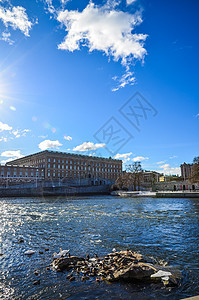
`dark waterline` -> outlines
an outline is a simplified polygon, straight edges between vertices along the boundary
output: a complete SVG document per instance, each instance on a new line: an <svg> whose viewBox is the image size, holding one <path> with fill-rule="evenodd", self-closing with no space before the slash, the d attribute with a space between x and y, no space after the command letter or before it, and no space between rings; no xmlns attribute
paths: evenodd
<svg viewBox="0 0 199 300"><path fill-rule="evenodd" d="M64 197L40 199L34 198L0 199L0 250L4 255L0 257L0 294L2 299L181 299L199 294L199 204L199 199L120 198L108 196L98 196L94 197ZM69 282L66 278L66 272L58 273L53 270L45 270L51 262L53 253L59 251L60 246L63 249L70 249L70 254L83 256L87 254L103 256L115 248L119 250L132 249L163 265L166 261L173 270L181 275L180 285L176 288L165 288L161 285L153 284L144 284L120 283L108 284L104 282L98 283L93 279L87 282L82 283L79 276L75 282ZM28 249L32 249L37 252L30 257L26 257L23 252ZM34 286L33 282L38 279L42 280L40 285ZM22 235L25 243L18 243L18 239ZM39 270L39 276L34 275L35 270ZM48 252L44 252L44 248L49 248ZM44 254L39 254L39 250L43 250Z"/></svg>

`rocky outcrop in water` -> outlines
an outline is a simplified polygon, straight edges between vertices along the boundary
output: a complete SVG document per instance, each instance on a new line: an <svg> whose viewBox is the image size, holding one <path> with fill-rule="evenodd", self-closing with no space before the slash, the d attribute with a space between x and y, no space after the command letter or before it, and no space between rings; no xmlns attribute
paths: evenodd
<svg viewBox="0 0 199 300"><path fill-rule="evenodd" d="M85 261L85 259L80 257L74 256L70 256L72 257L63 257L54 259L52 266L58 271L62 271L66 269L68 270L73 269L79 264L83 264Z"/></svg>
<svg viewBox="0 0 199 300"><path fill-rule="evenodd" d="M103 258L97 258L99 257L90 258L87 254L87 259L80 257L74 256L64 257L54 259L52 265L57 271L61 271L65 270L73 272L66 277L71 281L74 280L74 272L81 277L81 281L85 281L92 277L96 277L96 281L105 280L110 282L127 280L128 281L158 281L162 280L165 285L173 284L177 284L177 282L173 277L171 273L162 270L158 267L144 261L143 256L140 254L127 250L128 251L123 251L110 253Z"/></svg>

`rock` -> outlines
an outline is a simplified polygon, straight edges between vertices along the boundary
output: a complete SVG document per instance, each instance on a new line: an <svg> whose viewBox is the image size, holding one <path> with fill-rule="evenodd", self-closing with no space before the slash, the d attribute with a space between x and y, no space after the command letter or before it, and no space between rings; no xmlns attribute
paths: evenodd
<svg viewBox="0 0 199 300"><path fill-rule="evenodd" d="M49 251L49 248L45 248L45 251Z"/></svg>
<svg viewBox="0 0 199 300"><path fill-rule="evenodd" d="M106 280L110 282L125 280L131 281L138 280L150 280L157 279L161 280L165 286L172 286L177 285L177 281L171 273L158 269L161 267L155 267L149 263L145 263L142 255L138 253L133 252L128 249L125 251L116 252L107 254L104 258L90 258L88 254L86 259L79 257L75 256L63 257L54 258L52 265L57 271L70 270L76 271L76 274L82 273L81 281L85 281L90 279L89 275L93 277L97 276L96 281L97 283L101 280ZM71 281L75 281L75 277L71 274L66 277Z"/></svg>
<svg viewBox="0 0 199 300"><path fill-rule="evenodd" d="M40 284L40 280L36 280L38 281L34 281L33 284L34 285L39 285Z"/></svg>
<svg viewBox="0 0 199 300"><path fill-rule="evenodd" d="M38 271L34 271L34 273L36 276L40 273Z"/></svg>
<svg viewBox="0 0 199 300"><path fill-rule="evenodd" d="M75 281L75 277L72 276L69 280L71 281Z"/></svg>
<svg viewBox="0 0 199 300"><path fill-rule="evenodd" d="M173 287L178 285L178 282L176 278L172 275L173 276L166 276L161 278L162 282L163 282L164 286L169 287Z"/></svg>
<svg viewBox="0 0 199 300"><path fill-rule="evenodd" d="M132 263L131 264L125 267L115 271L114 273L109 275L106 279L109 281L128 280L136 279L137 280L141 280L149 278L156 270L155 268L149 265L141 263L136 264Z"/></svg>
<svg viewBox="0 0 199 300"><path fill-rule="evenodd" d="M39 254L43 254L44 252L40 250L39 253Z"/></svg>
<svg viewBox="0 0 199 300"><path fill-rule="evenodd" d="M24 241L23 237L20 237L18 241L20 243L24 242Z"/></svg>
<svg viewBox="0 0 199 300"><path fill-rule="evenodd" d="M64 257L55 259L52 264L54 268L58 271L62 271L66 269L71 268L71 264L76 265L78 261L79 262L82 262L86 259L80 257L72 256L70 257Z"/></svg>
<svg viewBox="0 0 199 300"><path fill-rule="evenodd" d="M45 268L48 270L50 270L50 267L48 266Z"/></svg>
<svg viewBox="0 0 199 300"><path fill-rule="evenodd" d="M33 250L27 250L27 252L26 250L24 254L27 255L31 255L35 253L35 251Z"/></svg>
<svg viewBox="0 0 199 300"><path fill-rule="evenodd" d="M3 256L3 253L0 253L0 256Z"/></svg>

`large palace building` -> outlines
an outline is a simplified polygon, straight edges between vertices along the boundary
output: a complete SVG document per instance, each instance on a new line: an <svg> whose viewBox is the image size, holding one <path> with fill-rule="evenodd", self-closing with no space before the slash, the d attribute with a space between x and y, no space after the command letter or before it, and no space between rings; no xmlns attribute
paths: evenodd
<svg viewBox="0 0 199 300"><path fill-rule="evenodd" d="M122 161L110 158L97 157L66 153L63 152L51 151L46 150L41 152L30 155L11 161L6 164L6 167L15 168L19 167L32 170L38 174L46 180L83 179L88 179L92 180L93 185L96 181L100 184L109 183L113 183L122 172Z"/></svg>

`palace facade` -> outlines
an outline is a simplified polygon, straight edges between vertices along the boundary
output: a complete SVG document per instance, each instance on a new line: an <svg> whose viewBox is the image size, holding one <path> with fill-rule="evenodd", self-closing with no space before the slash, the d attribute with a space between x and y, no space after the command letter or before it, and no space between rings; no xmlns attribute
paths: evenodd
<svg viewBox="0 0 199 300"><path fill-rule="evenodd" d="M46 180L81 179L85 179L87 178L95 180L99 182L103 181L113 183L122 172L122 161L120 160L112 159L111 157L107 158L90 156L67 153L55 151L50 151L46 150L11 161L6 164L6 167L13 168L17 169L17 167L33 170L43 170L43 178Z"/></svg>

